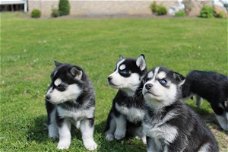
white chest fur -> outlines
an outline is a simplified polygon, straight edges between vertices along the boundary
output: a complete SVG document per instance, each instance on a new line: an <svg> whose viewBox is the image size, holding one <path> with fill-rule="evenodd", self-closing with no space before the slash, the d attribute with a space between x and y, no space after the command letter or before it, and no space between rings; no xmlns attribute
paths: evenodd
<svg viewBox="0 0 228 152"><path fill-rule="evenodd" d="M115 105L117 110L122 114L126 116L129 121L134 122L142 121L144 117L145 113L142 109L134 108L136 107L131 107L129 108L125 106L121 106L117 104Z"/></svg>
<svg viewBox="0 0 228 152"><path fill-rule="evenodd" d="M178 132L177 128L166 123L168 121L172 119L177 116L177 113L175 111L171 111L162 119L155 119L149 123L143 123L143 130L146 135L153 138L158 139L163 139L167 144L172 143L177 136L178 136Z"/></svg>
<svg viewBox="0 0 228 152"><path fill-rule="evenodd" d="M60 107L57 107L57 110L60 117L67 118L65 117L73 119L76 121L84 118L92 118L94 117L94 113L95 107L91 107L87 109L77 109L73 110L69 111L71 110L66 110Z"/></svg>

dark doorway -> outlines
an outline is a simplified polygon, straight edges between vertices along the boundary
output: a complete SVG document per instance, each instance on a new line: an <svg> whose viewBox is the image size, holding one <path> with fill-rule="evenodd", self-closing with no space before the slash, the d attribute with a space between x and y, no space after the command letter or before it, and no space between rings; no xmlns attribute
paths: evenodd
<svg viewBox="0 0 228 152"><path fill-rule="evenodd" d="M13 11L11 12L16 11L24 11L24 4L6 4L4 5L0 5L0 12L7 11Z"/></svg>

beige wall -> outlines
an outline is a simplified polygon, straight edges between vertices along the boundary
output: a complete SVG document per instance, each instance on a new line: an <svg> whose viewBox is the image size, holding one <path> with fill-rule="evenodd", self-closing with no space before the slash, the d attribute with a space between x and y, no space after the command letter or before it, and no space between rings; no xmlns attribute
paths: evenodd
<svg viewBox="0 0 228 152"><path fill-rule="evenodd" d="M86 15L90 16L97 15L149 15L151 14L150 5L153 1L154 0L70 0L70 4L71 8L70 11L70 15L77 16L82 16ZM58 0L28 0L29 12L36 8L36 9L40 9L42 13L42 16L50 16L52 8L58 8ZM176 3L177 0L169 0L171 1L165 0L167 1L161 0L157 0L167 6L170 6Z"/></svg>
<svg viewBox="0 0 228 152"><path fill-rule="evenodd" d="M33 9L37 9L41 10L42 16L50 16L51 12L52 9L54 8L58 8L58 0L28 0L28 10L30 13Z"/></svg>
<svg viewBox="0 0 228 152"><path fill-rule="evenodd" d="M77 16L83 16L106 15L150 15L151 11L149 7L154 0L68 0L70 1L71 10L70 8L70 15ZM59 0L28 0L28 4L29 12L36 8L36 9L40 9L42 13L42 16L50 16L52 8L58 8L58 4ZM157 3L161 3L162 4L168 8L171 6L176 5L178 0L155 0ZM211 1L209 0L195 0L201 3L207 1Z"/></svg>

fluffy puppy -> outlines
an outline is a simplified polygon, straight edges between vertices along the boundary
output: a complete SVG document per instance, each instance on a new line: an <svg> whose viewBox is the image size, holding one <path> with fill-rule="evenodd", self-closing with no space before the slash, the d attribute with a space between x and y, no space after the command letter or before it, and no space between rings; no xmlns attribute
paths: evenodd
<svg viewBox="0 0 228 152"><path fill-rule="evenodd" d="M78 66L74 65L55 62L55 66L54 70L51 75L51 83L46 94L46 107L48 118L48 134L50 138L59 138L57 149L68 149L70 145L71 141L71 124L79 127L81 131L83 143L86 149L90 150L94 150L98 147L93 138L94 126L95 97L95 95L90 81L84 71Z"/></svg>
<svg viewBox="0 0 228 152"><path fill-rule="evenodd" d="M126 133L130 133L128 135L138 136L145 141L146 139L142 131L142 121L144 116L143 101L136 93L139 86L143 77L146 72L146 64L144 55L140 55L137 59L125 58L121 57L117 63L114 72L108 77L108 81L110 85L118 90L117 94L113 100L112 107L109 113L105 130L106 138L109 142L115 138L115 139L119 140L125 137Z"/></svg>
<svg viewBox="0 0 228 152"><path fill-rule="evenodd" d="M207 100L210 104L222 129L228 131L228 77L224 75L214 72L203 71L199 71L193 70L195 71L191 71L186 77L186 80L184 84L182 89L183 95L184 98L190 96L194 94L197 96L199 96L197 100L198 105L200 105L200 102L199 97L201 97Z"/></svg>
<svg viewBox="0 0 228 152"><path fill-rule="evenodd" d="M144 83L142 93L145 100L146 114L143 123L143 129L147 137L147 151L150 152L214 152L218 152L218 147L216 141L214 137L210 131L196 113L187 106L181 101L178 99L182 97L181 88L184 82L184 77L176 72L174 72L166 68L162 67L156 67L148 72L144 79Z"/></svg>

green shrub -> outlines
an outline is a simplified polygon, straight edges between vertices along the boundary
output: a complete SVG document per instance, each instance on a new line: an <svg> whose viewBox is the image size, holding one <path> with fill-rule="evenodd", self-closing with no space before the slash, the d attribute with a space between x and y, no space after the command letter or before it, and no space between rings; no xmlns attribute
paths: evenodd
<svg viewBox="0 0 228 152"><path fill-rule="evenodd" d="M61 16L65 15L69 15L70 11L70 4L68 0L60 0L59 3L59 15Z"/></svg>
<svg viewBox="0 0 228 152"><path fill-rule="evenodd" d="M166 15L167 14L167 10L166 7L162 6L163 5L158 5L156 9L157 12L155 13L158 15Z"/></svg>
<svg viewBox="0 0 228 152"><path fill-rule="evenodd" d="M186 14L184 10L181 10L175 13L176 18L177 17L182 17L186 16Z"/></svg>
<svg viewBox="0 0 228 152"><path fill-rule="evenodd" d="M60 16L59 11L58 9L52 9L51 17L52 15L52 17L56 17Z"/></svg>
<svg viewBox="0 0 228 152"><path fill-rule="evenodd" d="M213 7L205 5L206 6L203 6L200 12L200 17L205 18L210 18L214 16L213 12L214 13Z"/></svg>
<svg viewBox="0 0 228 152"><path fill-rule="evenodd" d="M41 11L37 9L33 9L31 13L31 17L34 18L39 18L41 15Z"/></svg>
<svg viewBox="0 0 228 152"><path fill-rule="evenodd" d="M150 8L152 12L153 13L157 15L166 15L167 14L167 10L166 7L165 7L161 5L157 5L155 1L150 5Z"/></svg>
<svg viewBox="0 0 228 152"><path fill-rule="evenodd" d="M157 5L155 1L150 5L150 7L152 12L155 13L158 11L155 9L157 9Z"/></svg>

